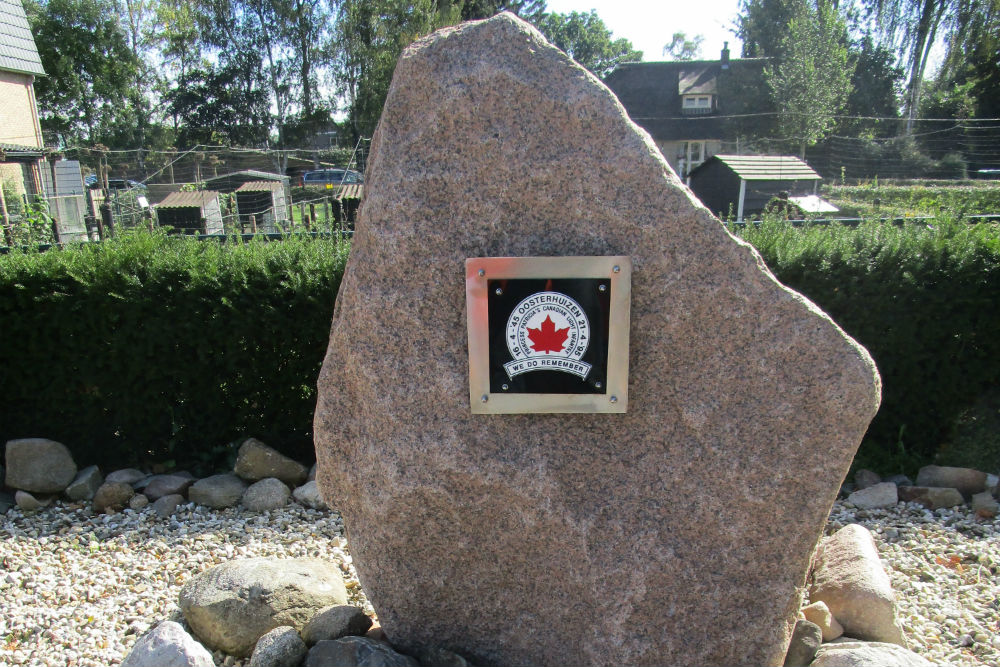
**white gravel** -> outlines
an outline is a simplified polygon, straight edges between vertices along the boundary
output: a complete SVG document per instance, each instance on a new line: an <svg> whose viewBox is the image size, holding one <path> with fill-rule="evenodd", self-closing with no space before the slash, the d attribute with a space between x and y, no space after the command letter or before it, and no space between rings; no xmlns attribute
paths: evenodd
<svg viewBox="0 0 1000 667"><path fill-rule="evenodd" d="M338 514L291 505L279 511L257 514L238 509L218 511L186 504L171 519L159 519L151 510L94 516L84 505L61 504L26 516L16 507L0 518L0 665L105 666L118 664L139 636L152 624L165 619L180 620L177 598L181 585L195 574L228 559L250 557L322 557L337 562L344 572L353 603L374 614L357 581ZM938 665L1000 665L1000 521L976 519L969 509L930 512L910 503L887 510L862 510L837 502L826 532L855 521L871 529L898 596L899 611L911 648ZM237 660L216 653L218 665L241 665Z"/></svg>

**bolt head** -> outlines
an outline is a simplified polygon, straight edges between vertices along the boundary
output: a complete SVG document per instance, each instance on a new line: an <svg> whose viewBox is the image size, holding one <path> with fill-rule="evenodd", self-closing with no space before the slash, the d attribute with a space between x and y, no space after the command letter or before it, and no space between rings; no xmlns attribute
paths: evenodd
<svg viewBox="0 0 1000 667"><path fill-rule="evenodd" d="M613 396L615 395L611 396L609 400L613 404L617 403L618 399L617 396Z"/></svg>
<svg viewBox="0 0 1000 667"><path fill-rule="evenodd" d="M479 277L483 277L485 274L485 270L483 269L479 269L478 272L477 271Z"/></svg>
<svg viewBox="0 0 1000 667"><path fill-rule="evenodd" d="M620 270L620 266L616 265L612 269L614 273L619 273L621 269Z"/></svg>
<svg viewBox="0 0 1000 667"><path fill-rule="evenodd" d="M484 394L481 398L481 402L484 403L488 402L489 399L488 395Z"/></svg>

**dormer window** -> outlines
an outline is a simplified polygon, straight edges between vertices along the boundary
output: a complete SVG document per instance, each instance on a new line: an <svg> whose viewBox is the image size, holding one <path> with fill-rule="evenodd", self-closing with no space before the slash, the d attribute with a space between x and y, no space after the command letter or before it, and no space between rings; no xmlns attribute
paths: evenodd
<svg viewBox="0 0 1000 667"><path fill-rule="evenodd" d="M711 95L684 95L682 98L682 111L686 113L698 114L701 113L711 113L713 105Z"/></svg>

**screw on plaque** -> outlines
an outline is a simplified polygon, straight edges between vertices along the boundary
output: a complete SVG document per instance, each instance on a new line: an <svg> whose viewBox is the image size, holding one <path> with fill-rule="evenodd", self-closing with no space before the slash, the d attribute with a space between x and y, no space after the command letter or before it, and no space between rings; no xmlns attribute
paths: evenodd
<svg viewBox="0 0 1000 667"><path fill-rule="evenodd" d="M618 399L617 396L612 395L609 400L613 404L617 403Z"/></svg>
<svg viewBox="0 0 1000 667"><path fill-rule="evenodd" d="M502 384L502 390L506 391L509 389L509 385L505 383L506 384Z"/></svg>
<svg viewBox="0 0 1000 667"><path fill-rule="evenodd" d="M488 402L489 398L489 396L485 394L481 396L481 402L484 403Z"/></svg>
<svg viewBox="0 0 1000 667"><path fill-rule="evenodd" d="M485 274L485 270L483 269L479 269L478 271L478 275L479 277L483 277Z"/></svg>
<svg viewBox="0 0 1000 667"><path fill-rule="evenodd" d="M503 291L500 287L496 288L495 293L498 297L499 296L503 294Z"/></svg>
<svg viewBox="0 0 1000 667"><path fill-rule="evenodd" d="M600 292L606 292L607 290L607 286L604 284L600 284L598 288Z"/></svg>
<svg viewBox="0 0 1000 667"><path fill-rule="evenodd" d="M594 386L596 387L594 388L600 389L603 387L603 383L600 381L595 381Z"/></svg>
<svg viewBox="0 0 1000 667"><path fill-rule="evenodd" d="M614 273L619 273L620 271L620 266L616 265L612 269Z"/></svg>

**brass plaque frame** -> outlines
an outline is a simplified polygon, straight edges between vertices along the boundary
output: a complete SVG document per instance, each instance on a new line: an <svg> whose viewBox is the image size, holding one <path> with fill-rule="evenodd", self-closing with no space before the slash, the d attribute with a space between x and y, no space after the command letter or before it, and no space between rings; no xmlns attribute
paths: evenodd
<svg viewBox="0 0 1000 667"><path fill-rule="evenodd" d="M632 264L628 256L584 256L580 257L508 257L468 258L465 263L466 281L470 393L470 407L473 414L562 413L626 413L628 404L629 330ZM546 279L607 279L611 287L606 388L605 394L559 394L531 393L511 394L491 392L489 364L489 307L487 285L489 280L523 278Z"/></svg>

